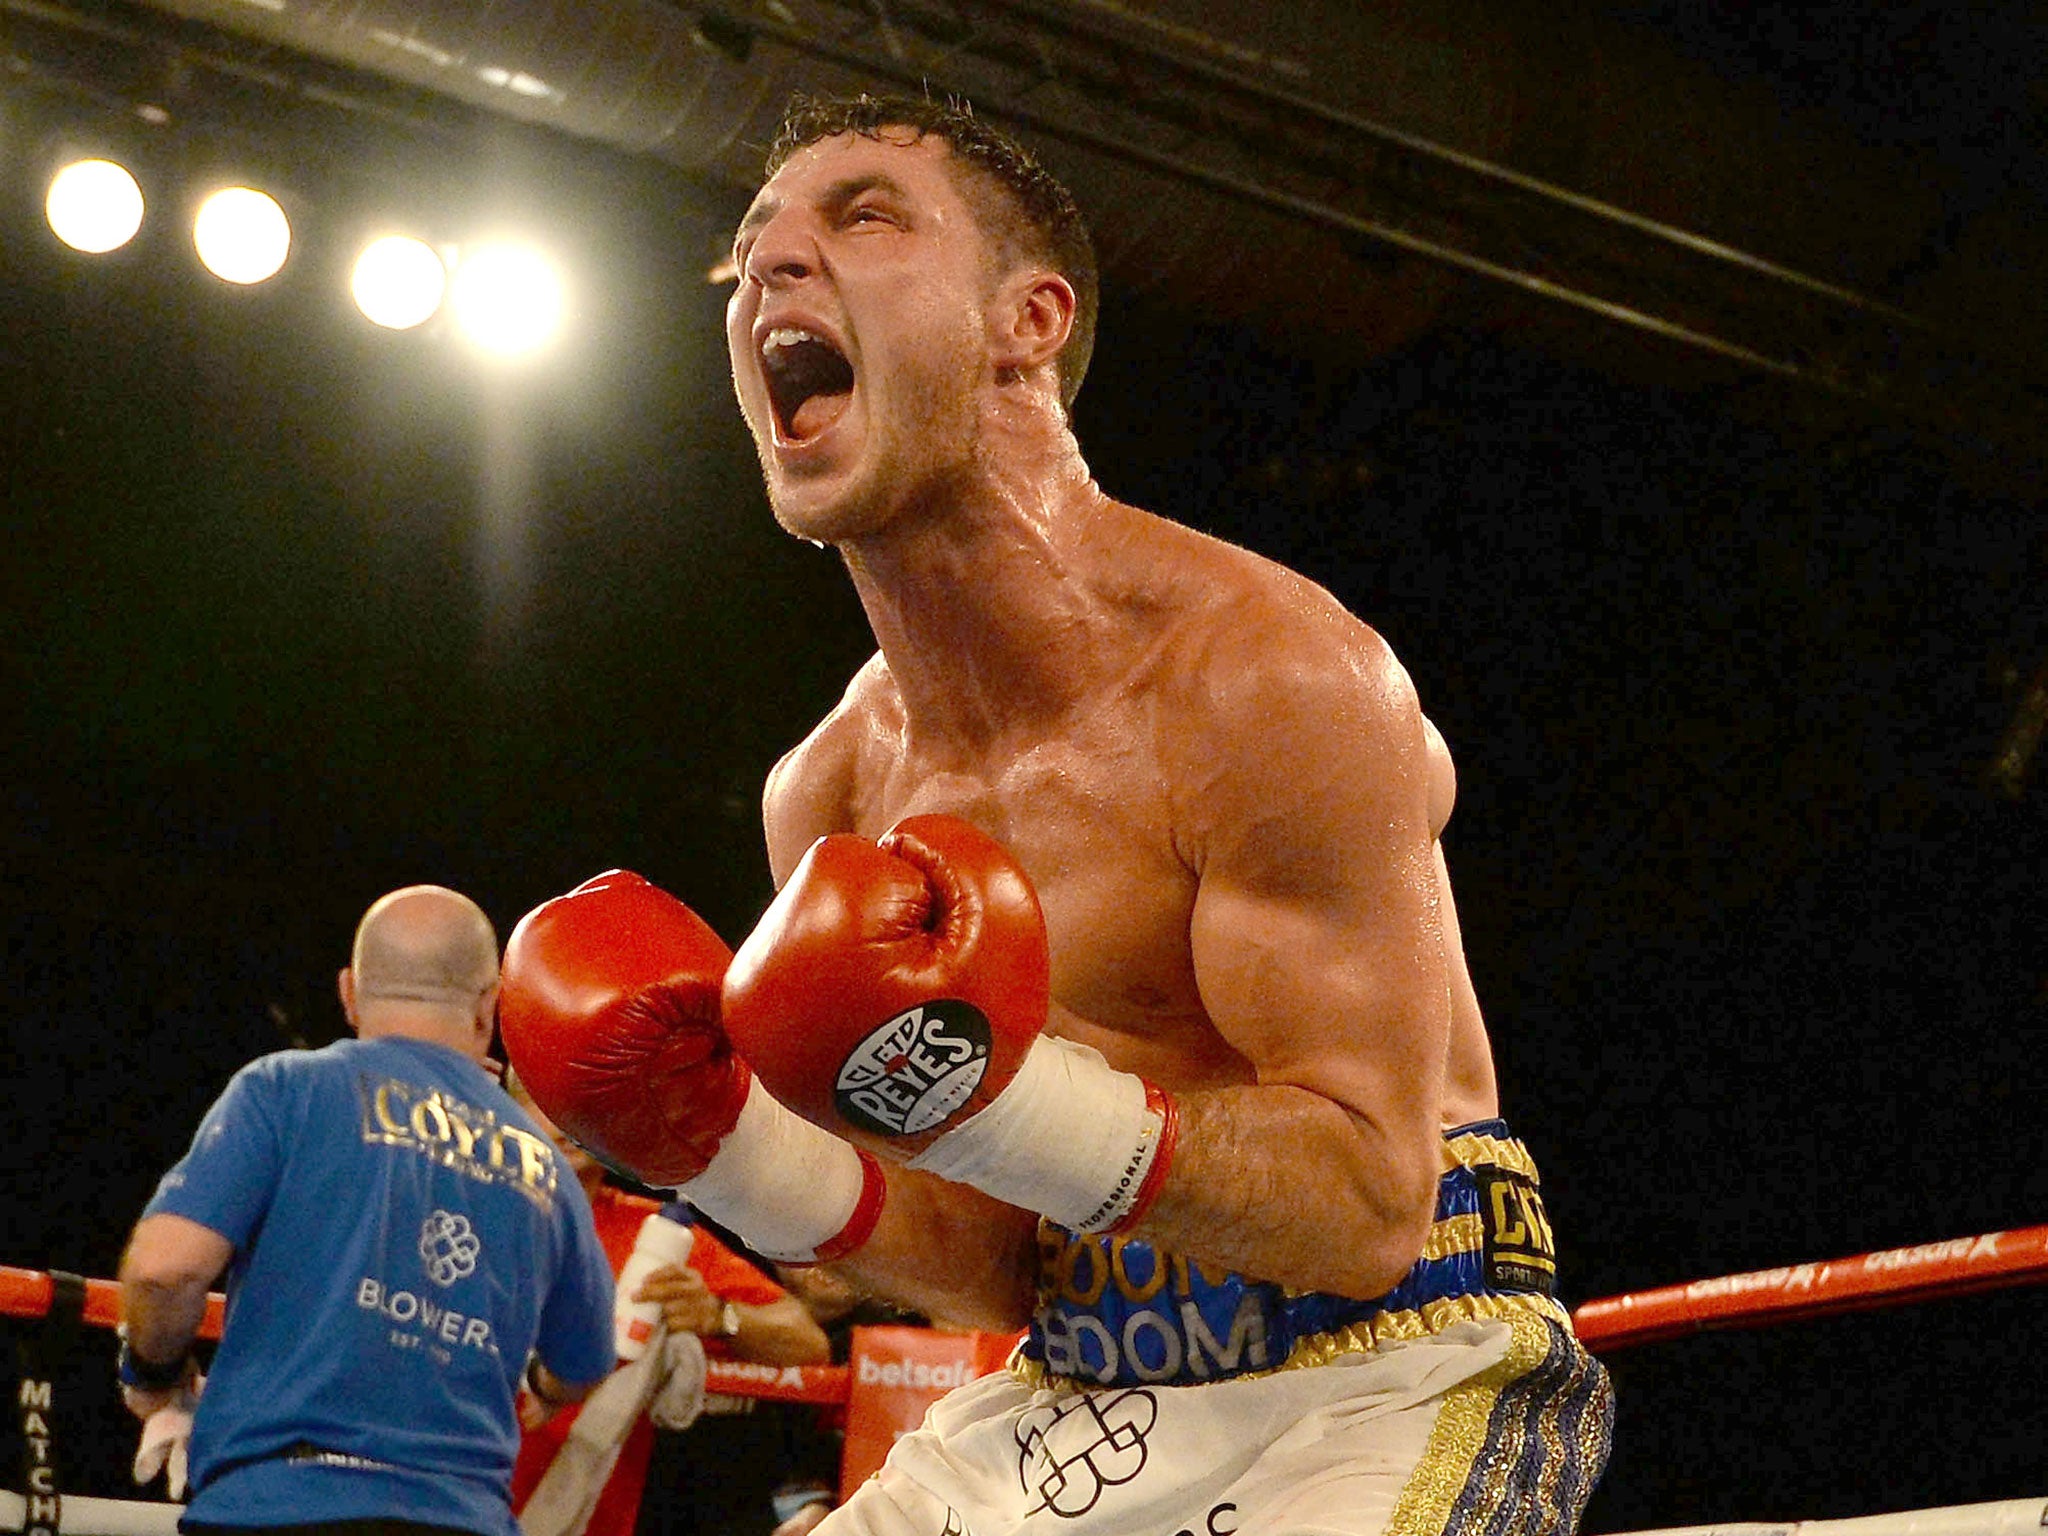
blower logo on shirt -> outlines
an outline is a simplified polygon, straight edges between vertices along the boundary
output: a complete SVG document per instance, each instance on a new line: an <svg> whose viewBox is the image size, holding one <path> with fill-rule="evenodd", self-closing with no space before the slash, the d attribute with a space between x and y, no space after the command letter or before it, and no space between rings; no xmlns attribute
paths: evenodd
<svg viewBox="0 0 2048 1536"><path fill-rule="evenodd" d="M991 1035L986 1016L966 1001L947 999L921 1004L877 1027L856 1045L841 1064L835 1083L835 1102L840 1113L855 1124L884 1136L915 1135L942 1125L971 1096L986 1071Z"/></svg>
<svg viewBox="0 0 2048 1536"><path fill-rule="evenodd" d="M419 1252L429 1278L444 1289L474 1272L480 1252L480 1242L466 1216L435 1209L422 1224Z"/></svg>

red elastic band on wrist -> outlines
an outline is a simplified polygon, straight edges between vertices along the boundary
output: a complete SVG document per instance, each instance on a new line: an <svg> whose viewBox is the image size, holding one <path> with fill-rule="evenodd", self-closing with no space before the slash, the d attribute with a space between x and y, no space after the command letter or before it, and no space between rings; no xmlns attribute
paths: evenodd
<svg viewBox="0 0 2048 1536"><path fill-rule="evenodd" d="M850 1253L865 1243L879 1220L886 1194L886 1183L881 1163L866 1151L856 1149L862 1166L863 1186L854 1210L839 1232L819 1245L808 1264L829 1263Z"/></svg>
<svg viewBox="0 0 2048 1536"><path fill-rule="evenodd" d="M1121 1235L1135 1226L1148 1211L1163 1184L1176 1146L1179 1126L1177 1103L1172 1096L1148 1080L1145 1084L1147 1109L1161 1116L1158 1145L1142 1182L1128 1211L1104 1231L1103 1235Z"/></svg>

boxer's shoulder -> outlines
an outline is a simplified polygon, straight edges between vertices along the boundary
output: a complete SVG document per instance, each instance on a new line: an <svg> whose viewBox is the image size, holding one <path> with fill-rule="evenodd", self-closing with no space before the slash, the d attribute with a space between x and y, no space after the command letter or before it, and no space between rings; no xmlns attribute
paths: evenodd
<svg viewBox="0 0 2048 1536"><path fill-rule="evenodd" d="M1313 804L1322 810L1294 822L1310 839L1345 838L1357 820L1384 821L1376 796L1428 783L1429 741L1414 683L1383 638L1337 606L1316 601L1311 584L1266 588L1202 622L1180 647L1176 664L1162 668L1163 706L1154 712L1163 783L1170 787L1177 833L1192 855L1271 823L1275 809Z"/></svg>
<svg viewBox="0 0 2048 1536"><path fill-rule="evenodd" d="M1413 709L1413 684L1386 639L1318 583L1267 558L1197 534L1172 590L1158 595L1152 674L1158 688L1174 693L1189 718L1211 720L1225 732L1272 711L1276 699L1341 697L1400 710Z"/></svg>

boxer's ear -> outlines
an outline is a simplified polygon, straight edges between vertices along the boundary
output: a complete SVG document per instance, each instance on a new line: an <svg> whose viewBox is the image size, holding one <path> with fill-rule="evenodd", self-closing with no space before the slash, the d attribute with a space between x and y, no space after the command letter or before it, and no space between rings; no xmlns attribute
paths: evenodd
<svg viewBox="0 0 2048 1536"><path fill-rule="evenodd" d="M991 311L993 362L999 374L1021 376L1054 363L1071 335L1076 307L1074 291L1065 278L1045 268L1021 268L1001 284Z"/></svg>

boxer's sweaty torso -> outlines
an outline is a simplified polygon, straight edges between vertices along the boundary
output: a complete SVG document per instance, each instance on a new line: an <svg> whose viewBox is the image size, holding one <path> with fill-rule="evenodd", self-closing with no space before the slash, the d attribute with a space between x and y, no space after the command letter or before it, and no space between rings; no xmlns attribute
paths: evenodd
<svg viewBox="0 0 2048 1536"><path fill-rule="evenodd" d="M850 830L872 838L909 815L939 811L965 819L1003 843L1030 873L1046 919L1052 968L1052 1033L1095 1047L1114 1065L1180 1092L1257 1082L1258 1070L1216 1030L1204 1007L1188 937L1202 883L1181 824L1185 800L1200 797L1163 753L1133 750L1140 710L1123 700L1076 723L1070 734L1009 754L946 757L941 768L919 754L839 765L858 785ZM1445 923L1451 1017L1439 1118L1446 1125L1486 1119L1498 1112L1490 1044L1462 955L1448 873L1439 855L1435 873ZM1440 835L1455 802L1456 772L1443 737L1425 718L1430 831ZM864 729L897 744L900 704L885 695L880 715Z"/></svg>

